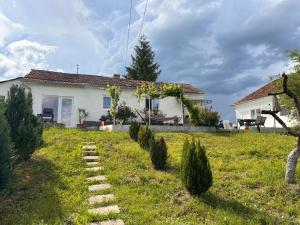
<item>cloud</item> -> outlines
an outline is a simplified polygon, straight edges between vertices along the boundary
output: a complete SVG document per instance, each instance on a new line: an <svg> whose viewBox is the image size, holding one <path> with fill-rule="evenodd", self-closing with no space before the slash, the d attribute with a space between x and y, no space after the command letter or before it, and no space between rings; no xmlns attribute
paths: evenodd
<svg viewBox="0 0 300 225"><path fill-rule="evenodd" d="M5 43L6 40L13 35L23 31L23 26L19 24L13 22L9 19L3 14L0 11L0 47L2 47Z"/></svg>
<svg viewBox="0 0 300 225"><path fill-rule="evenodd" d="M4 54L0 54L0 70L3 74L2 79L7 79L25 75L31 69L46 69L48 66L47 60L46 58L49 54L54 52L55 48L54 46L44 45L37 42L33 42L26 40L16 41L11 43L7 46Z"/></svg>

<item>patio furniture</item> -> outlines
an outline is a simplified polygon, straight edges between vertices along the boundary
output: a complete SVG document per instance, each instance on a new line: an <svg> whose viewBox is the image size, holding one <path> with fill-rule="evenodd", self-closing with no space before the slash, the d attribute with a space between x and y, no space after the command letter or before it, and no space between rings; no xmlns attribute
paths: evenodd
<svg viewBox="0 0 300 225"><path fill-rule="evenodd" d="M99 122L97 121L84 121L83 124L85 129L92 130L99 130Z"/></svg>
<svg viewBox="0 0 300 225"><path fill-rule="evenodd" d="M51 108L44 108L41 116L42 122L53 122L54 118L54 116L53 109Z"/></svg>

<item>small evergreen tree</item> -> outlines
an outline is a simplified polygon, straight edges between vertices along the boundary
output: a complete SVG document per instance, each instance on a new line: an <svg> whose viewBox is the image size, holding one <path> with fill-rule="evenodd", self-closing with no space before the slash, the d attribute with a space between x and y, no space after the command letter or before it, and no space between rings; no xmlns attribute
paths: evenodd
<svg viewBox="0 0 300 225"><path fill-rule="evenodd" d="M147 41L146 36L143 35L139 40L139 44L135 47L135 56L132 56L132 63L131 67L126 67L127 74L125 77L128 79L135 80L139 80L150 81L154 82L157 80L158 76L161 72L159 69L159 65L156 63L154 63L154 59L155 55L150 45L149 41Z"/></svg>
<svg viewBox="0 0 300 225"><path fill-rule="evenodd" d="M4 114L4 107L5 107L3 103L0 103L0 189L4 187L7 182L8 178L10 174L13 160L13 150L10 135L9 126Z"/></svg>
<svg viewBox="0 0 300 225"><path fill-rule="evenodd" d="M9 124L11 128L11 137L18 155L18 160L28 160L33 153L36 148L42 143L42 134L43 130L40 124L37 119L33 114L32 107L32 96L30 92L26 94L24 87L16 85L12 85L8 94L6 115Z"/></svg>
<svg viewBox="0 0 300 225"><path fill-rule="evenodd" d="M138 141L138 135L140 128L140 124L137 122L135 121L131 123L131 125L129 129L129 134L132 140L133 139L134 141Z"/></svg>
<svg viewBox="0 0 300 225"><path fill-rule="evenodd" d="M150 145L153 138L154 140L154 135L151 129L147 126L141 126L138 134L138 142L141 148L146 149L144 150L148 150L150 149Z"/></svg>
<svg viewBox="0 0 300 225"><path fill-rule="evenodd" d="M207 191L211 186L213 181L212 174L210 166L208 159L206 155L204 146L201 146L199 141L196 143L194 139L190 142L186 139L184 143L181 164L181 179L183 184L186 188L191 194L200 194Z"/></svg>
<svg viewBox="0 0 300 225"><path fill-rule="evenodd" d="M155 169L160 170L162 170L166 168L166 163L168 156L167 150L167 146L165 141L163 137L162 137L158 140L152 139L150 149L150 158L153 165Z"/></svg>

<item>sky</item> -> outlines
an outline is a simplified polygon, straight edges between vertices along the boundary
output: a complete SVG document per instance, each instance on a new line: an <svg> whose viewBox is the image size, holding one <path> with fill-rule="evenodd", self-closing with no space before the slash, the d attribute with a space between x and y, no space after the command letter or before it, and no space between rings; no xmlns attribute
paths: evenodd
<svg viewBox="0 0 300 225"><path fill-rule="evenodd" d="M234 122L235 117L232 105L235 101L268 82L271 76L290 70L290 63L286 50L300 49L300 0L183 0L149 0L142 29L142 34L146 35L155 53L155 61L159 64L162 71L159 77L160 81L190 83L206 92L205 98L213 100L213 108L220 112L222 119L228 119ZM66 1L58 0L0 0L0 80L23 76L32 68L76 73L76 64L79 64L79 73L109 76L116 74L125 74L125 65L130 65L134 47L138 42L146 0L132 0L132 16L128 42L127 61L126 63L126 48L130 7L130 0L70 0Z"/></svg>

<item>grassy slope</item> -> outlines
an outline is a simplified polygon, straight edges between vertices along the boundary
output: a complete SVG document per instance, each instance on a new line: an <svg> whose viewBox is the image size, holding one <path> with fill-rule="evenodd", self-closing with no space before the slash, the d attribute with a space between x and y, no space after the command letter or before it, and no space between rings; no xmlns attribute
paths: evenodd
<svg viewBox="0 0 300 225"><path fill-rule="evenodd" d="M214 184L208 193L200 197L191 197L182 187L179 176L180 155L184 139L191 134L175 134L167 133L157 134L165 137L169 148L169 169L165 172L154 171L150 163L148 152L140 149L137 144L130 140L126 133L81 132L74 130L49 130L44 133L46 145L36 152L32 160L18 166L15 177L5 191L0 192L0 224L60 224L71 220L77 224L83 224L96 218L86 215L87 204L85 200L88 196L86 190L88 185L85 181L84 164L81 154L80 145L81 141L96 141L101 155L101 161L110 182L113 186L113 192L117 198L117 204L122 208L119 217L129 224L248 224L273 223L277 221L281 223L300 223L300 184L288 186L284 184L284 165L288 151L294 147L293 138L269 134L257 134L251 133L243 134L221 135L200 133L195 135L207 148L207 153L210 160L214 176ZM297 173L300 174L299 166Z"/></svg>

